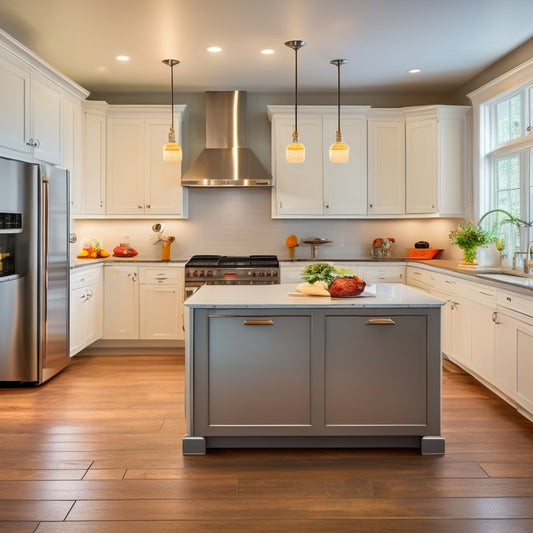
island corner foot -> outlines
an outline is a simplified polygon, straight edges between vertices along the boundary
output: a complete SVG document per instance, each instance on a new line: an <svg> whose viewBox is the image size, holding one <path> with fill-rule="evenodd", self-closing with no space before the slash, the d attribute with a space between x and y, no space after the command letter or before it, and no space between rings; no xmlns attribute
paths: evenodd
<svg viewBox="0 0 533 533"><path fill-rule="evenodd" d="M421 438L420 450L421 454L426 455L441 455L445 454L445 441L444 437L440 436L425 436Z"/></svg>
<svg viewBox="0 0 533 533"><path fill-rule="evenodd" d="M204 437L190 436L187 435L182 438L182 455L206 455L206 440Z"/></svg>

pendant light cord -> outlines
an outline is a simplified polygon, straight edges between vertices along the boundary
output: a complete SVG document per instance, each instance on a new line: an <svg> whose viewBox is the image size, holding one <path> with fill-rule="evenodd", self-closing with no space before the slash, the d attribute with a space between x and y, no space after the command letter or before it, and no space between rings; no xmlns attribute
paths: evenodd
<svg viewBox="0 0 533 533"><path fill-rule="evenodd" d="M174 130L174 95L173 76L173 70L174 66L175 65L171 64L171 128L173 132Z"/></svg>
<svg viewBox="0 0 533 533"><path fill-rule="evenodd" d="M298 135L297 115L298 97L297 85L298 87L298 50L299 49L295 48L295 131Z"/></svg>
<svg viewBox="0 0 533 533"><path fill-rule="evenodd" d="M340 60L337 64L337 76L338 80L337 97L338 118L337 135L340 135L340 63L341 65Z"/></svg>

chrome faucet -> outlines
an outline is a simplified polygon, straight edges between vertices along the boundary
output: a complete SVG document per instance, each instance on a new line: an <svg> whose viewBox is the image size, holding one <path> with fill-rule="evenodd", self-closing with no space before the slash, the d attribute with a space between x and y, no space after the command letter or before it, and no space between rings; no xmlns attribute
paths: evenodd
<svg viewBox="0 0 533 533"><path fill-rule="evenodd" d="M524 255L526 256L523 261L523 271L525 274L529 274L531 269L533 269L533 256L531 248L529 252L514 252L513 257L513 270L517 270L517 256Z"/></svg>

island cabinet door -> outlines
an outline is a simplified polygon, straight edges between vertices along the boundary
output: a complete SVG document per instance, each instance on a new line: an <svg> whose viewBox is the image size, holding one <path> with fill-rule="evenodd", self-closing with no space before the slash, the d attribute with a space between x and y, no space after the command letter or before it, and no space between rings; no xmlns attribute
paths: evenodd
<svg viewBox="0 0 533 533"><path fill-rule="evenodd" d="M197 415L202 413L197 428L209 435L257 435L272 434L272 428L294 434L294 428L310 429L311 421L311 316L209 316L208 321L208 345L205 363L207 372L202 376L197 364L196 399L203 398L196 406Z"/></svg>
<svg viewBox="0 0 533 533"><path fill-rule="evenodd" d="M357 428L369 434L369 427L376 436L385 433L395 434L395 427L402 435L418 432L428 425L427 405L428 345L427 316L386 315L382 316L327 316L326 321L325 387L325 422L328 432L333 434L358 433Z"/></svg>

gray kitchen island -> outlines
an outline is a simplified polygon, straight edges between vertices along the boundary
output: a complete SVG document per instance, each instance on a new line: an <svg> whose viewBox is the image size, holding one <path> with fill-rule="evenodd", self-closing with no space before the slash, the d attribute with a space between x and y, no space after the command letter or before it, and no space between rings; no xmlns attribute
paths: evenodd
<svg viewBox="0 0 533 533"><path fill-rule="evenodd" d="M290 447L313 448L391 447L416 448L423 454L443 454L445 446L441 431L441 377L440 314L443 301L400 283L370 285L359 297L338 299L297 294L293 284L260 286L232 285L205 285L186 301L186 366L185 403L187 430L182 442L184 455L202 455L210 448Z"/></svg>

